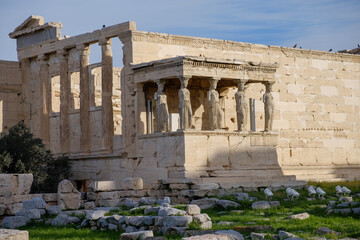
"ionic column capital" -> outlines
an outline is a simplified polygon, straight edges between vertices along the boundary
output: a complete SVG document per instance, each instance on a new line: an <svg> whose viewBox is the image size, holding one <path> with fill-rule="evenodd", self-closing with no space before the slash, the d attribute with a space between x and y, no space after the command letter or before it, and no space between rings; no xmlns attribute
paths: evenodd
<svg viewBox="0 0 360 240"><path fill-rule="evenodd" d="M105 38L101 38L101 40L100 38L98 44L101 46L107 45L105 46L111 46L112 42L112 40L110 39Z"/></svg>
<svg viewBox="0 0 360 240"><path fill-rule="evenodd" d="M66 49L60 48L62 49L58 49L56 52L57 55L62 58L67 58L68 56L68 51Z"/></svg>
<svg viewBox="0 0 360 240"><path fill-rule="evenodd" d="M39 56L38 54L37 61L38 61L42 64L43 64L47 63L48 57L46 54L40 54Z"/></svg>
<svg viewBox="0 0 360 240"><path fill-rule="evenodd" d="M20 68L26 68L30 66L30 62L31 62L29 58L23 58L25 59L21 59L20 62Z"/></svg>
<svg viewBox="0 0 360 240"><path fill-rule="evenodd" d="M88 44L78 44L77 46L76 44L76 49L79 51L80 55L89 55L90 53L90 49Z"/></svg>

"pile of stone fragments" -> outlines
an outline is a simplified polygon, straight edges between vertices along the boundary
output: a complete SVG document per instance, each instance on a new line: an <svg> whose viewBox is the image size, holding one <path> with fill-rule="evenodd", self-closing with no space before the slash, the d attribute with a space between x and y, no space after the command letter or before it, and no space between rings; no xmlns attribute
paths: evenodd
<svg viewBox="0 0 360 240"><path fill-rule="evenodd" d="M267 229L261 229L272 226L238 226L245 229L225 230L211 230L212 222L209 216L200 210L216 207L227 210L239 208L241 201L251 201L251 209L266 209L280 206L280 201L271 201L272 193L270 189L265 189L264 194L268 201L260 201L244 192L230 194L239 202L221 199L205 197L193 200L188 204L172 204L170 197L159 198L153 197L129 198L122 198L115 207L97 207L94 201L82 201L83 197L67 179L59 183L58 198L58 205L50 205L41 197L35 197L29 200L22 201L21 206L12 216L6 216L2 221L2 227L8 229L15 229L26 225L31 221L43 223L54 226L63 226L70 225L76 228L89 228L93 230L118 230L124 232L119 239L151 239L155 233L162 235L180 235L187 239L244 239L240 233L242 230L251 231L250 239L265 239L269 234L257 233ZM360 215L360 203L352 201L352 197L338 193L338 201L330 200L327 209L327 213L353 214ZM28 239L27 231L14 231L1 229L0 236L14 235L24 236L18 239ZM296 235L280 230L276 235L271 236L275 239L298 239ZM317 189L308 189L309 193L308 201L312 201L317 192L319 198L323 198L325 191ZM299 194L295 189L286 189L289 201L299 198ZM311 217L307 212L288 216L288 219L296 219L301 220ZM330 233L340 234L330 229L318 228L319 235ZM233 222L218 222L217 225L231 225ZM0 215L4 214L6 208L0 207ZM203 230L189 230L192 226ZM231 210L241 213L243 210ZM157 239L164 239L161 237L153 237Z"/></svg>

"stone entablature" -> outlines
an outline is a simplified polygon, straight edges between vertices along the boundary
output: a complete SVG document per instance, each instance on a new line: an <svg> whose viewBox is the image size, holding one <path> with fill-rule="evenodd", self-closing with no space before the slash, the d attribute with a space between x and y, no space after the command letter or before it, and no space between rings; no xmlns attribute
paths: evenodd
<svg viewBox="0 0 360 240"><path fill-rule="evenodd" d="M158 33L135 30L127 32L123 32L118 36L125 40L137 43L143 42L151 44L155 44L175 46L181 46L198 49L202 52L206 52L205 49L228 51L227 54L231 54L231 52L245 52L254 54L250 60L257 62L262 56L257 55L267 51L276 52L281 52L288 58L309 56L313 56L320 60L337 61L340 59L350 59L355 62L360 63L360 57L355 54L349 54L349 52L332 52L316 50L305 49L285 47L241 42L227 40L204 38L198 37L177 35L162 33ZM210 55L215 55L213 54L205 54L205 56ZM135 63L139 63L139 61L135 61Z"/></svg>
<svg viewBox="0 0 360 240"><path fill-rule="evenodd" d="M278 67L279 67L277 63L267 64L260 62L257 63L252 61L247 62L242 60L236 60L218 59L201 57L187 56L173 58L132 65L132 69L134 72L134 82L136 83L145 82L150 80L172 78L177 75L188 76L221 78L228 79L239 79L246 80L250 83L271 81L275 81L274 76Z"/></svg>
<svg viewBox="0 0 360 240"><path fill-rule="evenodd" d="M43 42L35 44L31 46L27 46L18 50L18 58L19 60L27 58L32 58L42 54L54 53L59 49L70 49L82 44L92 44L98 42L102 39L109 39L118 37L122 33L131 30L135 30L136 26L135 22L125 22L123 23L107 27L88 33L66 38L61 38L57 41L53 42Z"/></svg>

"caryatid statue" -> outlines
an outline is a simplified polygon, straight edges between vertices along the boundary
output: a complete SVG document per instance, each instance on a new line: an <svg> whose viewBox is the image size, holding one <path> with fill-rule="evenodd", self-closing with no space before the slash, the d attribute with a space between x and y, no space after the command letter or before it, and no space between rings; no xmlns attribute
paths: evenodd
<svg viewBox="0 0 360 240"><path fill-rule="evenodd" d="M271 93L272 89L272 84L274 83L268 82L265 83L266 90L264 95L263 96L264 107L265 117L265 125L264 130L265 132L272 131L273 118L274 112L274 102L273 97Z"/></svg>
<svg viewBox="0 0 360 240"><path fill-rule="evenodd" d="M219 94L216 90L218 79L212 78L210 80L210 87L207 96L208 96L209 108L209 113L210 129L212 130L221 129L223 126L223 112L220 106L219 98Z"/></svg>
<svg viewBox="0 0 360 240"><path fill-rule="evenodd" d="M243 131L247 129L245 129L246 123L247 103L246 98L244 91L244 88L246 81L247 80L238 80L237 82L238 86L238 90L235 94L236 106L237 117L237 121L238 131Z"/></svg>
<svg viewBox="0 0 360 240"><path fill-rule="evenodd" d="M154 99L156 102L156 110L157 128L157 132L164 132L169 131L169 115L167 103L167 97L165 93L163 92L164 88L164 80L159 80L157 81L156 81L158 88L157 92L154 95Z"/></svg>
<svg viewBox="0 0 360 240"><path fill-rule="evenodd" d="M192 110L191 106L190 93L188 89L187 89L189 78L190 77L179 77L181 83L181 87L179 91L178 90L179 101L179 105L180 125L180 129L191 129L192 125Z"/></svg>

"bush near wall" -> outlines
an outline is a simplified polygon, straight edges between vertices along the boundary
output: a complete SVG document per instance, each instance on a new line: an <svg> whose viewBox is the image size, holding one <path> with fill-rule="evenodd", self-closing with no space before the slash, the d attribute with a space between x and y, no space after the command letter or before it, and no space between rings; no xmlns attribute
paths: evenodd
<svg viewBox="0 0 360 240"><path fill-rule="evenodd" d="M58 183L63 179L69 178L71 174L71 167L69 159L65 156L61 156L57 158L54 158L50 150L46 149L46 147L39 138L35 138L28 128L21 121L17 124L9 129L8 133L2 133L0 139L0 173L33 173L34 181L32 187L31 192L35 193L40 192L57 192Z"/></svg>

